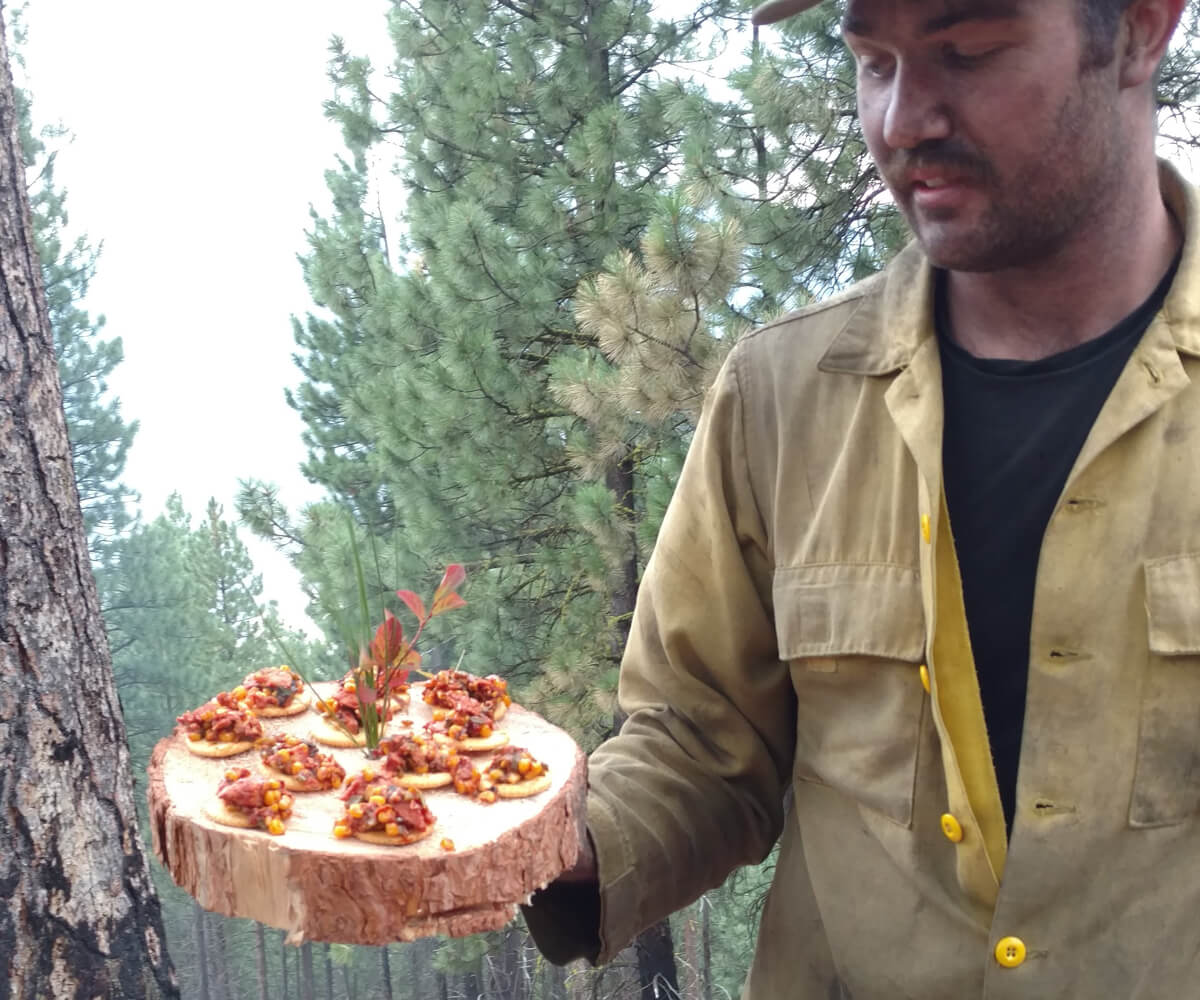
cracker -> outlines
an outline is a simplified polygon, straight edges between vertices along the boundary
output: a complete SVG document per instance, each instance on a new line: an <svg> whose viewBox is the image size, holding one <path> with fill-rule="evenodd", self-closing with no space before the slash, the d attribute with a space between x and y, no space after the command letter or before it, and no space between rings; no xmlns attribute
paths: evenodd
<svg viewBox="0 0 1200 1000"><path fill-rule="evenodd" d="M415 773L405 773L396 776L394 780L399 784L406 787L420 789L432 789L446 786L452 784L452 775L447 772L430 772L421 774Z"/></svg>
<svg viewBox="0 0 1200 1000"><path fill-rule="evenodd" d="M188 751L196 755L207 758L224 758L243 753L254 748L254 742L241 741L226 743L216 743L206 740L193 741L185 737L184 741Z"/></svg>
<svg viewBox="0 0 1200 1000"><path fill-rule="evenodd" d="M309 706L308 702L300 696L294 696L289 703L281 706L269 706L251 710L255 715L261 718L274 718L297 715L306 712Z"/></svg>
<svg viewBox="0 0 1200 1000"><path fill-rule="evenodd" d="M311 733L314 740L325 745L340 748L360 747L365 746L366 740L365 734L361 731L353 736L323 721L319 721L312 728Z"/></svg>
<svg viewBox="0 0 1200 1000"><path fill-rule="evenodd" d="M470 753L479 753L494 750L506 745L509 741L509 736L505 731L495 730L490 737L469 737L458 740L456 744L459 750Z"/></svg>
<svg viewBox="0 0 1200 1000"><path fill-rule="evenodd" d="M498 797L509 799L522 798L532 796L548 790L551 786L551 777L547 773L530 780L514 783L498 782L492 787Z"/></svg>
<svg viewBox="0 0 1200 1000"><path fill-rule="evenodd" d="M228 826L250 829L255 828L253 821L245 815L231 808L218 798L214 798L204 803L203 811L206 816L216 822Z"/></svg>
<svg viewBox="0 0 1200 1000"><path fill-rule="evenodd" d="M353 834L355 838L372 844L387 846L402 846L424 839L432 834L433 829L432 825L418 833L402 833L394 837L378 831L366 831Z"/></svg>

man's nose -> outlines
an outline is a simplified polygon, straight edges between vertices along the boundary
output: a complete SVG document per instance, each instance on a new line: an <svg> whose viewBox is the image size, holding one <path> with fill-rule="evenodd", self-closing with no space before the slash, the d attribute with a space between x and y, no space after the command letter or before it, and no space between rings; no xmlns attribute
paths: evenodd
<svg viewBox="0 0 1200 1000"><path fill-rule="evenodd" d="M946 139L951 131L951 117L943 91L933 74L923 73L916 67L899 67L893 76L884 121L884 140L892 149L910 149L928 140Z"/></svg>

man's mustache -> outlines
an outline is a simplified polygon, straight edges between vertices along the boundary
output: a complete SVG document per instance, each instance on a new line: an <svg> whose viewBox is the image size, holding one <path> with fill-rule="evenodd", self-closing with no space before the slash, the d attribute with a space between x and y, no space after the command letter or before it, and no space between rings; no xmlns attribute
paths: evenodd
<svg viewBox="0 0 1200 1000"><path fill-rule="evenodd" d="M885 172L890 176L902 177L919 170L948 170L983 178L990 176L991 170L987 161L956 142L925 142L913 148L896 150L888 159Z"/></svg>

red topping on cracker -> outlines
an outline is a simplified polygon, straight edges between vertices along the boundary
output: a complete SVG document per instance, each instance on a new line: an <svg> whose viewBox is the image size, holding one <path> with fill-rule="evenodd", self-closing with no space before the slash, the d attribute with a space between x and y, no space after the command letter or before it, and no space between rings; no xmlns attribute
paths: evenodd
<svg viewBox="0 0 1200 1000"><path fill-rule="evenodd" d="M211 701L177 717L177 721L184 729L190 740L197 741L203 740L213 743L253 742L263 735L261 722L251 713L229 692L221 692Z"/></svg>
<svg viewBox="0 0 1200 1000"><path fill-rule="evenodd" d="M292 798L283 788L281 781L253 776L247 768L232 768L226 771L218 787L217 796L228 809L246 818L254 826L273 834L281 834L284 828L282 823L291 816Z"/></svg>

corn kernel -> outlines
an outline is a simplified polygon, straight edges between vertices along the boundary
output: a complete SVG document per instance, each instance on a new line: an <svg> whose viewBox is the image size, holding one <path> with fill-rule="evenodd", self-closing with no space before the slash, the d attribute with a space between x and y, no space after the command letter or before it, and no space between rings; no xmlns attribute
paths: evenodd
<svg viewBox="0 0 1200 1000"><path fill-rule="evenodd" d="M486 724L480 727L480 736L483 738L488 738L492 735L493 731L491 726Z"/></svg>
<svg viewBox="0 0 1200 1000"><path fill-rule="evenodd" d="M194 742L203 739L203 734L199 732L190 732L186 735L189 740Z"/></svg>
<svg viewBox="0 0 1200 1000"><path fill-rule="evenodd" d="M238 773L235 769L230 769L225 772L225 776L226 780L233 781L238 780Z"/></svg>
<svg viewBox="0 0 1200 1000"><path fill-rule="evenodd" d="M362 770L362 777L367 781L373 781L375 777L375 771L369 767Z"/></svg>
<svg viewBox="0 0 1200 1000"><path fill-rule="evenodd" d="M263 800L266 805L273 805L277 804L280 798L280 793L276 790L271 789L264 792L263 796Z"/></svg>
<svg viewBox="0 0 1200 1000"><path fill-rule="evenodd" d="M440 842L441 849L448 852L451 852L455 850L454 842L449 838L443 838Z"/></svg>
<svg viewBox="0 0 1200 1000"><path fill-rule="evenodd" d="M275 817L273 817L267 821L267 831L274 835L281 835L284 831L284 826L281 820Z"/></svg>
<svg viewBox="0 0 1200 1000"><path fill-rule="evenodd" d="M233 689L231 693L236 700L244 700L247 696L248 693L246 687L239 685Z"/></svg>
<svg viewBox="0 0 1200 1000"><path fill-rule="evenodd" d="M390 836L398 836L400 833L400 828L397 823L392 822L385 825L385 833Z"/></svg>
<svg viewBox="0 0 1200 1000"><path fill-rule="evenodd" d="M521 758L516 769L522 774L526 774L530 770L531 762L528 758Z"/></svg>
<svg viewBox="0 0 1200 1000"><path fill-rule="evenodd" d="M349 806L347 813L354 818L362 818L364 811L363 806L359 803L354 803Z"/></svg>
<svg viewBox="0 0 1200 1000"><path fill-rule="evenodd" d="M219 734L219 742L226 743L230 743L234 741L233 733L229 731L225 731Z"/></svg>
<svg viewBox="0 0 1200 1000"><path fill-rule="evenodd" d="M377 794L369 796L369 802L374 805L382 807L386 805L387 801L385 796Z"/></svg>
<svg viewBox="0 0 1200 1000"><path fill-rule="evenodd" d="M292 763L290 770L293 775L297 775L305 768L302 762L297 761L297 762Z"/></svg>
<svg viewBox="0 0 1200 1000"><path fill-rule="evenodd" d="M351 829L346 825L340 823L335 825L333 831L335 836L341 839L351 836Z"/></svg>
<svg viewBox="0 0 1200 1000"><path fill-rule="evenodd" d="M489 789L484 791L479 794L479 800L486 803L494 803L496 800L496 796L495 792Z"/></svg>
<svg viewBox="0 0 1200 1000"><path fill-rule="evenodd" d="M396 817L395 811L387 806L378 810L376 817L377 821L385 824L394 821Z"/></svg>

